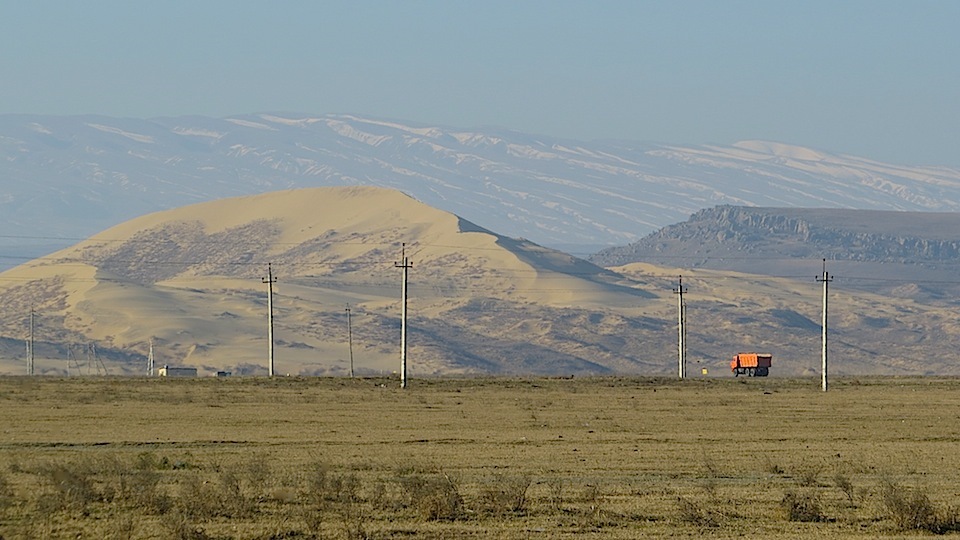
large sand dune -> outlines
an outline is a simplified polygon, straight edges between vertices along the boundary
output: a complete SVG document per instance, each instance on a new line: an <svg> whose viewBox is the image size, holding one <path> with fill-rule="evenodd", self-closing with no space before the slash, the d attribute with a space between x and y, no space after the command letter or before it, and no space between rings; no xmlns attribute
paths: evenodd
<svg viewBox="0 0 960 540"><path fill-rule="evenodd" d="M609 269L521 240L504 237L390 189L349 187L294 190L204 203L144 216L104 231L74 246L0 274L0 373L24 373L30 310L34 312L36 372L52 374L98 373L101 362L112 374L143 374L151 340L158 365L193 365L206 375L222 369L242 374L267 373L267 264L277 279L274 287L276 366L278 373L346 375L350 371L346 309L351 308L354 367L357 374L389 374L399 369L401 270L395 266L404 252L413 266L409 274L410 376L471 373L530 374L676 373L677 329L676 276L683 274L686 287L688 374L729 375L728 358L738 352L756 350L774 353L774 375L817 375L819 369L821 292L814 279L820 264L813 260L806 279L788 279L723 271L689 270L641 264ZM960 374L953 352L960 347L960 330L950 303L920 301L848 289L841 280L833 285L831 316L833 374Z"/></svg>
<svg viewBox="0 0 960 540"><path fill-rule="evenodd" d="M40 322L36 331L40 369L56 372L66 369L62 357L68 344L100 343L100 351L120 350L143 356L152 338L159 363L197 365L207 372L221 369L257 373L266 362L266 276L268 263L277 279L275 305L278 370L287 373L344 373L347 367L345 307L352 306L357 371L390 372L397 367L401 251L410 259L411 329L426 317L441 322L445 328L427 329L422 323L411 338L417 360L413 372L430 373L513 370L499 358L480 352L473 361L458 354L457 336L483 342L484 331L468 330L456 319L466 319L488 302L503 306L527 305L542 309L643 303L652 295L620 285L621 277L586 262L524 241L505 238L452 215L427 206L399 192L380 188L353 187L304 189L214 201L147 215L108 229L76 245L1 274L0 299L10 317L4 329L8 337L24 337L23 314L34 309ZM600 369L561 354L561 365L576 370ZM516 367L520 371L549 369L542 360ZM135 372L142 367L128 357L122 369Z"/></svg>

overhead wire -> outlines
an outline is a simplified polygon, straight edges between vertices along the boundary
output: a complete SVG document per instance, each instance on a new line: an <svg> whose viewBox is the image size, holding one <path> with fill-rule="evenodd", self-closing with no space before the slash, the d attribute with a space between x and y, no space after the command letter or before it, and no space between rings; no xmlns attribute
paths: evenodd
<svg viewBox="0 0 960 540"><path fill-rule="evenodd" d="M47 255L32 257L0 253L0 259L49 262L70 266L86 266L106 263L112 265L134 265L138 267L159 268L187 267L211 263L207 260L135 259L128 258L116 259L104 257L88 260ZM533 268L498 269L491 272L496 277L507 278L527 275L536 276L538 280L568 279L572 277L592 277L607 272L611 279L622 278L631 281L658 279L674 279L673 273L619 272L605 268L595 271L549 271ZM723 270L699 267L677 269L681 272L689 272L688 279L708 281L727 280L763 281L773 279L805 280L815 276L800 274L753 274L737 270ZM668 259L724 262L729 261L791 261L798 264L820 262L820 260L780 256L725 256L659 256L651 258L658 261ZM960 284L960 280L919 278L882 277L862 275L834 275L835 279L848 282L899 283L954 285ZM300 268L358 266L385 266L394 264L394 259L359 259L327 261L299 261L288 263ZM136 239L84 238L18 235L0 235L0 239L76 241L89 240L94 243L157 243L156 239ZM273 263L279 270L285 263L283 254L261 260L236 260L216 261L215 265L231 267L258 267ZM417 256L416 248L447 248L459 251L483 251L504 249L499 247L466 246L412 242L407 246L415 249L410 258ZM136 283L129 279L61 277L64 282L101 282ZM182 281L243 279L247 276L211 275L183 276ZM337 240L332 244L397 247L398 242L359 242L347 240ZM222 245L222 241L210 239L169 240L177 246L196 244L203 245L215 244ZM230 245L250 246L277 245L302 245L302 242L273 242L235 241ZM522 287L522 291L577 291L589 287L538 288ZM2 276L0 281L35 281L37 278ZM960 264L950 261L938 261L938 266L952 266ZM734 274L710 275L703 272L737 272ZM160 280L166 283L176 283L178 277ZM884 263L911 267L909 263ZM311 276L297 276L297 280L311 279ZM416 271L411 285L416 286ZM836 262L870 262L834 260ZM468 276L454 276L462 279Z"/></svg>

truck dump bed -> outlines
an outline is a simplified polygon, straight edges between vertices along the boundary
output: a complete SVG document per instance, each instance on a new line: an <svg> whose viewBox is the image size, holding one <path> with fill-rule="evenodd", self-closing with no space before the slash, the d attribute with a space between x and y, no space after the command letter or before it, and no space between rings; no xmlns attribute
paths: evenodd
<svg viewBox="0 0 960 540"><path fill-rule="evenodd" d="M731 363L732 368L740 367L745 368L750 367L754 368L759 367L764 367L769 368L772 364L772 354L756 353L740 353L735 356Z"/></svg>
<svg viewBox="0 0 960 540"><path fill-rule="evenodd" d="M740 353L735 355L731 363L731 369L734 374L738 376L742 374L750 376L767 376L772 363L772 354L764 353Z"/></svg>

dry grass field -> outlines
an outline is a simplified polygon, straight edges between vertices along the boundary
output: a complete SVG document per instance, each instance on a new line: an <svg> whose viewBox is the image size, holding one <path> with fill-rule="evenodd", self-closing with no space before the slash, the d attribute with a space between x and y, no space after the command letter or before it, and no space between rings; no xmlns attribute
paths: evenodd
<svg viewBox="0 0 960 540"><path fill-rule="evenodd" d="M898 538L955 532L960 524L960 380L925 378L838 379L825 395L814 379L697 379L682 381L649 378L477 379L413 380L405 391L388 379L247 378L174 380L35 377L0 379L0 534L1 538L272 539L345 538L611 538L704 536L714 538Z"/></svg>

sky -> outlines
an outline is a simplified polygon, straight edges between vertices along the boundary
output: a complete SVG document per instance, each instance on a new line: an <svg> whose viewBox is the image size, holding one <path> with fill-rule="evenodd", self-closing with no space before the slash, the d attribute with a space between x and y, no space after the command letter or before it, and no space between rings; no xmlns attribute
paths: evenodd
<svg viewBox="0 0 960 540"><path fill-rule="evenodd" d="M575 1L509 0L352 0L348 1L138 0L3 0L0 11L0 114L89 114L141 118L188 115L223 116L258 112L347 113L461 128L494 127L581 140L614 139L677 144L728 144L747 139L770 140L901 164L960 167L960 2L949 0L752 0Z"/></svg>

